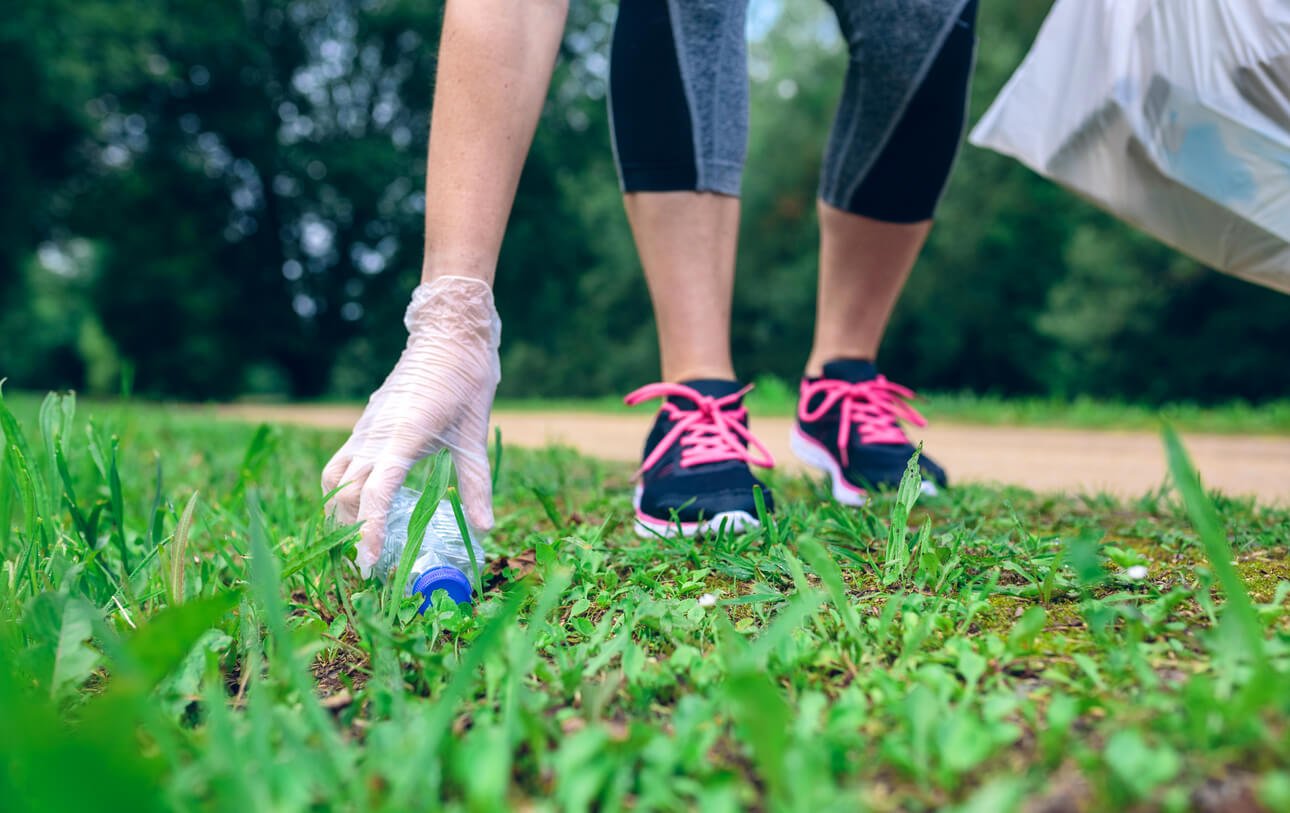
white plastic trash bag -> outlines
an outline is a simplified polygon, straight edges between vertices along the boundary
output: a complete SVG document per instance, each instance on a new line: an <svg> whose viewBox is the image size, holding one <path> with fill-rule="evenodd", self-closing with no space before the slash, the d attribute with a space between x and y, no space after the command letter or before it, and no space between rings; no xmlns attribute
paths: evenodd
<svg viewBox="0 0 1290 813"><path fill-rule="evenodd" d="M971 134L971 143L1007 154L1215 269L1290 293L1290 0L1057 0L1028 56Z"/></svg>

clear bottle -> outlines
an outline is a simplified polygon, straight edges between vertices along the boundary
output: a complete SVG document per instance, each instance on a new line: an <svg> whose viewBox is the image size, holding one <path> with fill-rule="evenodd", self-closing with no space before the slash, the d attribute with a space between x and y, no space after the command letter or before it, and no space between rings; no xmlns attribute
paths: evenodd
<svg viewBox="0 0 1290 813"><path fill-rule="evenodd" d="M404 595L419 593L425 598L417 611L424 612L429 605L434 591L442 588L457 604L470 603L472 592L472 578L467 575L475 572L452 507L448 500L442 500L432 516L410 574ZM392 577L407 544L409 523L421 493L402 487L395 496L387 517L386 536L383 548L375 567L376 574L382 582ZM477 565L482 568L484 561L484 551L472 532L470 541Z"/></svg>

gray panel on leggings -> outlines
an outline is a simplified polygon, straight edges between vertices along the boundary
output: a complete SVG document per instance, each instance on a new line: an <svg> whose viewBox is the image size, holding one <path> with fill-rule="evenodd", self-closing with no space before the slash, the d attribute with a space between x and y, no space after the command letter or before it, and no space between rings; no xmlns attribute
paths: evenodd
<svg viewBox="0 0 1290 813"><path fill-rule="evenodd" d="M732 195L739 195L742 168L747 150L748 92L746 29L746 0L668 0L680 72L691 115L698 191L709 191Z"/></svg>
<svg viewBox="0 0 1290 813"><path fill-rule="evenodd" d="M826 202L838 208L845 208L894 129L969 0L828 0L835 10L851 56L843 94L830 137L822 169L820 193Z"/></svg>

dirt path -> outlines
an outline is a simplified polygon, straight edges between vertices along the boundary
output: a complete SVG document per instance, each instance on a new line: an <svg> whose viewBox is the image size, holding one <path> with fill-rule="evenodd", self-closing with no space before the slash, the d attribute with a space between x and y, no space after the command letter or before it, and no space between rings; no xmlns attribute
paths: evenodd
<svg viewBox="0 0 1290 813"><path fill-rule="evenodd" d="M942 423L914 434L948 470L953 481L1014 483L1039 492L1111 493L1123 497L1137 497L1159 486L1164 480L1166 467L1161 439L1153 433L1039 428L986 427ZM1254 495L1267 504L1290 505L1290 437L1211 435L1191 433L1184 438L1206 486L1231 495ZM648 420L647 416L566 412L499 412L494 413L493 423L501 428L504 442L528 448L557 442L605 460L637 461ZM359 413L357 408L303 405L227 405L213 408L217 417L255 421L267 421L343 430L351 428ZM788 448L789 418L755 418L756 435L771 449L779 466L790 472L803 468Z"/></svg>

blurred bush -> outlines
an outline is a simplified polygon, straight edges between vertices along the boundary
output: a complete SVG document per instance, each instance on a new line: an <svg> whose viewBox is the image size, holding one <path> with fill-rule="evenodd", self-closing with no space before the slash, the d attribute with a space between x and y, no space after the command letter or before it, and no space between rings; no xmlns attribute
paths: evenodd
<svg viewBox="0 0 1290 813"><path fill-rule="evenodd" d="M419 273L426 141L441 4L393 0L27 0L0 19L0 38L9 62L0 76L0 147L10 166L0 197L0 373L19 387L65 386L111 392L126 371L142 393L193 398L363 396L379 383L403 344L401 312ZM1139 400L1265 398L1290 395L1290 299L1207 271L998 156L966 147L926 251L893 320L883 352L885 368L918 387L1059 395L1091 394ZM649 302L619 200L609 146L605 94L614 2L574 0L562 58L520 190L498 270L497 295L504 324L505 395L591 395L620 391L655 377L657 360ZM734 342L741 375L794 377L805 359L812 330L816 241L813 203L819 163L846 59L825 4L799 0L754 0L751 13L753 125L745 190ZM972 110L978 116L1025 53L1050 0L984 0Z"/></svg>

